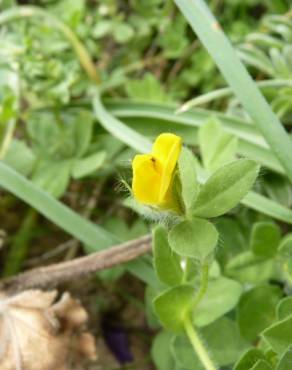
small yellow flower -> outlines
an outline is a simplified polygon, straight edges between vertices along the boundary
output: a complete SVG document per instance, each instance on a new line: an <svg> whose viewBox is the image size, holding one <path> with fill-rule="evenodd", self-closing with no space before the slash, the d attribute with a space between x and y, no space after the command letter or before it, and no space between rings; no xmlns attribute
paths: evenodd
<svg viewBox="0 0 292 370"><path fill-rule="evenodd" d="M136 155L132 161L133 175L132 188L135 199L144 204L165 208L172 203L171 184L172 186L173 174L181 151L182 141L180 137L169 133L163 133L157 137L152 148L152 154Z"/></svg>

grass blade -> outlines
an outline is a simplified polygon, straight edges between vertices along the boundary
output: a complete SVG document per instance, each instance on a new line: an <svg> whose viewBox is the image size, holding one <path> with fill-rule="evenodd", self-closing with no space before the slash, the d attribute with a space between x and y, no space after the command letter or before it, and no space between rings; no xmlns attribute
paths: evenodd
<svg viewBox="0 0 292 370"><path fill-rule="evenodd" d="M98 92L96 92L93 98L93 107L95 115L98 120L103 127L114 136L129 146L137 151L146 153L151 151L151 142L147 140L147 139L128 127L113 116L105 109L101 101L100 96Z"/></svg>
<svg viewBox="0 0 292 370"><path fill-rule="evenodd" d="M289 209L257 193L253 192L249 192L247 196L243 199L241 203L250 208L254 210L259 212L264 213L269 216L278 220L291 224L292 218L292 210ZM264 212L262 211L264 208Z"/></svg>
<svg viewBox="0 0 292 370"><path fill-rule="evenodd" d="M4 163L0 161L0 186L13 194L31 206L48 219L56 224L73 236L96 251L110 246L119 241L111 234L100 227L91 223L45 192Z"/></svg>
<svg viewBox="0 0 292 370"><path fill-rule="evenodd" d="M229 97L233 95L232 89L228 87L224 87L226 88L221 88L204 94L191 99L185 102L177 111L177 113L181 113L189 110L195 107L209 103L216 100ZM271 80L265 80L256 82L257 86L263 90L267 88L286 87L292 87L292 83L290 80L280 79L273 79Z"/></svg>

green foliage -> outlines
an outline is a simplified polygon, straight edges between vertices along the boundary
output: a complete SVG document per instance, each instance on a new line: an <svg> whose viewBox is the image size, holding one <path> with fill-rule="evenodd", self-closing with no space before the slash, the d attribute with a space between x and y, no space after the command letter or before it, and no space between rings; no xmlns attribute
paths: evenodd
<svg viewBox="0 0 292 370"><path fill-rule="evenodd" d="M292 312L292 297L288 297L290 296L283 298L278 304L276 309L277 317L278 320L282 320L289 316Z"/></svg>
<svg viewBox="0 0 292 370"><path fill-rule="evenodd" d="M184 326L184 322L186 318L190 313L194 293L192 285L179 285L169 289L159 295L154 301L154 305L156 313L163 324L166 328L175 332L183 331Z"/></svg>
<svg viewBox="0 0 292 370"><path fill-rule="evenodd" d="M199 189L199 185L197 180L196 169L196 161L194 156L188 148L183 148L179 158L178 165L179 175L181 186L181 195L184 205L185 212L188 213L192 209L193 205L198 193Z"/></svg>
<svg viewBox="0 0 292 370"><path fill-rule="evenodd" d="M223 317L200 330L200 336L210 352L211 357L218 366L226 366L234 363L237 359L247 347L247 344L241 337L236 326L235 322L230 319ZM174 338L172 345L172 348L175 358L182 367L192 370L204 369L201 364L197 356L194 352L186 336L179 335ZM221 340L223 336L224 341Z"/></svg>
<svg viewBox="0 0 292 370"><path fill-rule="evenodd" d="M236 206L236 205L248 192L256 179L259 169L258 165L253 161L242 159L223 166L210 176L206 183L203 185L193 206L193 212L194 216L206 218L217 217L225 213Z"/></svg>
<svg viewBox="0 0 292 370"><path fill-rule="evenodd" d="M11 192L58 225L61 230L52 236L53 243L66 240L67 232L82 242L86 253L145 235L149 232L148 222L136 215L138 207L144 218L153 220L153 267L149 256L98 274L103 286L98 294L118 292L126 298L129 292L119 291L119 278L132 279L123 272L130 271L146 283L146 316L152 329L164 328L153 338L151 356L158 370L195 370L216 368L240 370L291 370L291 321L292 241L288 225L292 223L289 140L270 117L268 106L261 106L260 94L254 94L254 85L248 85L242 77L242 70L228 59L234 53L219 42L204 41L237 93L237 99L228 87L222 89L224 82L213 61L188 28L187 21L172 1L152 0L135 0L125 3L112 0L87 3L83 0L43 1L41 9L34 8L35 15L24 20L14 2L5 1L1 3L0 98L0 179L3 200L3 229L9 233L2 255L17 256L16 266L25 263L26 253L42 258L42 253L33 244L47 245L46 240L53 230L42 220L25 227L25 244L16 225L22 223L21 214L11 217L11 210L24 208L14 197L6 197L5 190ZM224 0L210 4L233 43L241 60L248 66L258 86L284 124L291 125L291 14L269 15L270 11L285 12L290 8L285 0L269 1L263 6L259 0ZM117 191L117 172L128 190L132 181L128 169L135 152L149 152L153 140L160 132L171 132L182 136L184 145L175 172L173 182L180 209L178 214L140 205L127 209L124 194ZM209 19L203 19L192 9L185 15L199 18L195 25L204 38ZM198 5L201 1L176 0L180 6ZM190 99L195 98L182 107L193 111L176 110L184 99ZM264 169L259 182L255 183L260 164ZM213 24L212 35L223 36ZM62 198L76 213L54 198ZM6 257L4 264L11 263L10 271L14 271L13 263ZM28 243L36 233L37 243ZM192 109L197 105L204 105L207 109ZM17 251L13 250L12 239L16 240ZM94 219L94 226L83 218ZM253 186L256 192L249 193Z"/></svg>
<svg viewBox="0 0 292 370"><path fill-rule="evenodd" d="M276 368L276 370L289 370L291 366L292 356L291 348L290 346L287 350L280 359L280 360Z"/></svg>
<svg viewBox="0 0 292 370"><path fill-rule="evenodd" d="M199 142L203 165L207 171L212 172L224 165L235 160L235 158L237 147L237 138L223 130L220 123L218 122L216 118L212 118L202 126L199 131Z"/></svg>
<svg viewBox="0 0 292 370"><path fill-rule="evenodd" d="M218 238L218 234L215 227L209 221L197 218L195 218L190 221L184 221L176 225L170 230L169 235L169 243L172 250L182 256L191 257L203 261L213 252L216 246Z"/></svg>
<svg viewBox="0 0 292 370"><path fill-rule="evenodd" d="M260 222L253 225L250 244L253 252L256 256L267 258L271 257L276 254L280 241L280 231L279 227L275 224L270 222Z"/></svg>
<svg viewBox="0 0 292 370"><path fill-rule="evenodd" d="M290 346L292 339L291 329L292 325L292 317L291 315L286 318L275 323L267 328L262 332L262 336L271 347L278 355L282 355Z"/></svg>
<svg viewBox="0 0 292 370"><path fill-rule="evenodd" d="M261 350L254 348L252 348L245 352L236 364L234 368L234 370L250 370L258 363L265 360L265 357Z"/></svg>
<svg viewBox="0 0 292 370"><path fill-rule="evenodd" d="M276 317L276 306L281 297L281 291L279 288L267 285L263 285L254 288L243 294L239 302L237 309L237 319L240 331L243 337L252 343L264 329L275 321Z"/></svg>
<svg viewBox="0 0 292 370"><path fill-rule="evenodd" d="M199 303L194 312L193 317L194 323L199 327L208 325L216 320L233 309L237 304L239 299L242 292L242 286L236 281L224 277L220 277L214 280L210 280L206 293L202 299Z"/></svg>
<svg viewBox="0 0 292 370"><path fill-rule="evenodd" d="M148 73L143 76L143 79L132 80L128 81L126 85L126 89L128 96L134 100L152 102L150 101L157 102L165 102L170 100L169 96L166 93L160 83L153 74Z"/></svg>
<svg viewBox="0 0 292 370"><path fill-rule="evenodd" d="M170 349L173 334L169 332L165 331L161 331L159 334L158 333L152 343L151 354L152 358L158 370L174 370L176 369Z"/></svg>
<svg viewBox="0 0 292 370"><path fill-rule="evenodd" d="M153 232L153 246L154 264L155 270L159 278L162 282L171 286L180 284L182 282L183 272L180 263L181 262L179 257L170 247L168 242L167 233L166 229L161 226L157 226Z"/></svg>

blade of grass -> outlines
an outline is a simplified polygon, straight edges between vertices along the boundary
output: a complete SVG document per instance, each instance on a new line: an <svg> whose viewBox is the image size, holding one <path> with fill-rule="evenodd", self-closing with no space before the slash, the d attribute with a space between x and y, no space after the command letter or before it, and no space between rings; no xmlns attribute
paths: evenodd
<svg viewBox="0 0 292 370"><path fill-rule="evenodd" d="M216 116L223 124L225 129L236 136L263 147L268 148L266 143L254 126L243 120L236 117L210 110L199 109L181 114L174 114L177 106L173 104L161 104L133 102L126 100L128 101L110 101L106 102L106 109L108 110L114 115L120 118L126 117L128 118L132 117L134 118L145 117L177 123L178 122L187 126L196 127L200 127L206 120L212 116Z"/></svg>
<svg viewBox="0 0 292 370"><path fill-rule="evenodd" d="M204 1L200 0L175 0L175 2L188 21L191 26L207 49L221 71L226 80L243 106L249 114L266 140L273 152L285 169L288 177L292 182L292 162L290 158L292 154L292 142L277 117L273 112L265 99L243 65L240 61L236 53Z"/></svg>
<svg viewBox="0 0 292 370"><path fill-rule="evenodd" d="M97 250L108 247L119 241L114 236L97 225L91 223L83 218L66 206L48 194L4 163L0 161L0 186L13 194L31 206L47 218L75 237L95 250Z"/></svg>
<svg viewBox="0 0 292 370"><path fill-rule="evenodd" d="M109 113L104 107L101 101L99 92L96 90L93 97L93 107L96 117L102 126L109 132L114 136L135 150L139 152L147 152L151 151L151 142L147 139L125 125Z"/></svg>
<svg viewBox="0 0 292 370"><path fill-rule="evenodd" d="M292 210L289 209L255 192L249 192L247 196L243 199L241 203L250 208L256 211L261 212L264 207L265 214L273 218L277 215L277 219L285 222L290 224L292 217Z"/></svg>
<svg viewBox="0 0 292 370"><path fill-rule="evenodd" d="M189 110L200 105L203 105L222 98L230 97L233 93L232 89L228 87L218 89L196 97L185 102L177 111L177 113L181 113ZM257 86L263 90L268 88L283 87L292 87L292 83L290 80L278 79L274 79L272 80L265 80L256 82Z"/></svg>

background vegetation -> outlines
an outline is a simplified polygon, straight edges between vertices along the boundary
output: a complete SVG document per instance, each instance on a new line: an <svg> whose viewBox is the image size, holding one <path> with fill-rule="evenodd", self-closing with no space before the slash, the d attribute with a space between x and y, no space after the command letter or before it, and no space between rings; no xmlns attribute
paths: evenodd
<svg viewBox="0 0 292 370"><path fill-rule="evenodd" d="M235 141L236 155L253 159L261 164L262 170L253 192L232 212L215 220L220 233L220 244L217 250L217 272L240 283L245 288L237 305L231 306L204 327L202 335L207 338L226 331L224 345L232 349L233 353L215 357L223 369L230 369L244 351L253 346L259 347L259 336L262 331L284 317L279 312L282 297L291 295L292 266L290 262L291 253L292 196L289 176L268 146L239 100L231 91L206 50L192 31L183 15L172 1L158 0L56 0L22 1L3 0L0 4L0 156L1 271L3 277L9 277L29 268L66 260L150 233L152 223L132 201L128 189L131 179L130 161L135 153L147 150L150 141L160 133L169 131L180 135L199 157L203 158L204 145L198 136L198 127L215 119L222 131ZM181 353L177 350L175 366L168 346L169 336L160 334L160 325L154 314L151 299L157 292L158 285L149 255L131 263L98 273L93 279L70 283L63 288L69 289L85 303L91 314L92 328L97 339L99 356L94 369L145 369L174 370L197 369L181 359ZM288 132L292 123L292 13L288 0L215 0L207 2L255 81ZM207 344L221 353L220 337ZM220 142L213 154L218 157L223 151ZM280 355L272 344L271 358ZM122 346L116 338L120 335ZM292 338L286 338L290 346Z"/></svg>

